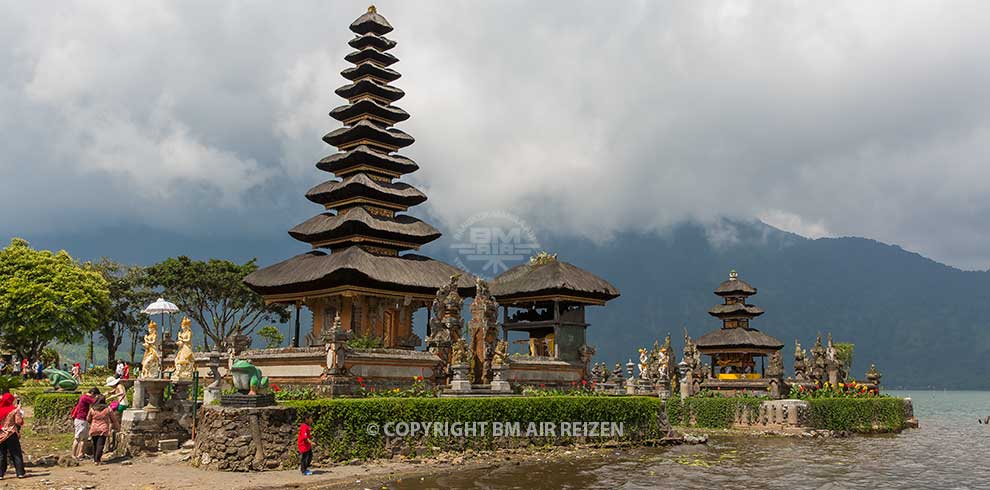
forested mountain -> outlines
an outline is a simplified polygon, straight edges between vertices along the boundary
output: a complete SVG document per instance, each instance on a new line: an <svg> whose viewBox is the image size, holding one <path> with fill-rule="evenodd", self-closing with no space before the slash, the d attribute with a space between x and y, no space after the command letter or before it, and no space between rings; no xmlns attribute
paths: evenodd
<svg viewBox="0 0 990 490"><path fill-rule="evenodd" d="M621 290L622 296L605 307L590 308L590 342L599 349L596 361L625 362L639 349L670 332L679 352L685 326L694 338L720 325L706 311L719 300L711 291L734 269L760 292L750 300L767 311L752 324L786 343L784 359L789 371L796 337L809 349L817 332L832 332L836 341L855 343L854 374L860 376L875 361L887 386L990 389L990 272L961 271L891 245L863 238L807 239L760 223L723 221L716 227L685 223L663 233L624 233L603 244L572 236L539 237L544 248L609 280ZM77 237L27 237L38 248L64 248L82 261L107 255L126 263L151 264L174 255L244 261L256 256L262 266L306 248L281 233L266 241L204 236L186 237L146 230L124 228ZM443 238L422 252L451 262L454 253Z"/></svg>

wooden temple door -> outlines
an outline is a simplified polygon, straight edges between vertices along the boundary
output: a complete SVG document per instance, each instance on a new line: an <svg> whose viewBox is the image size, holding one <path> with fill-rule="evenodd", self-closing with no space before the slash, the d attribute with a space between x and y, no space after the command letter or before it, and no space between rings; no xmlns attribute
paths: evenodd
<svg viewBox="0 0 990 490"><path fill-rule="evenodd" d="M384 311L382 319L382 325L383 343L385 347L390 348L395 347L398 340L397 325L398 311L393 308L389 308Z"/></svg>

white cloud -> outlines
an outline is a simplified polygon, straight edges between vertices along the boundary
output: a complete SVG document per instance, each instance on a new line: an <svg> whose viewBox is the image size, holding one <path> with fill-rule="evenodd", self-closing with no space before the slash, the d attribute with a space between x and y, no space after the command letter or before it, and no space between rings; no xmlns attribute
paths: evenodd
<svg viewBox="0 0 990 490"><path fill-rule="evenodd" d="M617 230L645 227L661 231L682 219L757 218L806 236L860 235L898 244L959 266L987 268L990 255L980 244L990 240L990 155L988 144L990 81L990 7L981 2L836 2L801 6L786 2L583 3L575 4L390 2L377 5L396 27L399 85L409 95L398 103L413 116L400 126L418 140L407 152L423 169L408 178L430 194L426 210L448 231L474 212L500 208L523 216L536 227L606 239ZM331 91L342 83L348 24L364 10L366 2L299 2L282 5L227 2L96 3L0 6L0 105L0 130L7 146L0 158L0 217L11 232L142 220L144 210L135 203L153 198L156 208L174 217L166 226L208 231L250 215L254 233L278 233L318 210L301 195L324 176L313 163L332 151L319 138L339 125L325 114L341 102ZM152 171L168 185L154 186Z"/></svg>

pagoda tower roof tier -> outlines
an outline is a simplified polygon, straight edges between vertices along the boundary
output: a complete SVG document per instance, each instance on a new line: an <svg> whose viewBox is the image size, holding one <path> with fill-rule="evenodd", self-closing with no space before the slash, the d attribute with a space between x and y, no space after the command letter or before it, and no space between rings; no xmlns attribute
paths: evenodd
<svg viewBox="0 0 990 490"><path fill-rule="evenodd" d="M566 262L558 260L555 256L541 254L528 262L507 270L490 281L490 291L501 304L557 299L589 304L602 304L619 296L619 291L609 282L590 272Z"/></svg>
<svg viewBox="0 0 990 490"><path fill-rule="evenodd" d="M359 50L368 47L373 47L378 49L381 51L386 51L396 46L398 42L372 33L359 35L347 42L351 47Z"/></svg>
<svg viewBox="0 0 990 490"><path fill-rule="evenodd" d="M355 33L361 35L371 33L381 35L391 32L393 28L387 20L377 12L374 6L370 6L367 12L354 21L350 26L350 30Z"/></svg>
<svg viewBox="0 0 990 490"><path fill-rule="evenodd" d="M740 303L734 304L720 304L716 305L709 310L710 315L723 319L728 318L751 318L759 316L763 314L764 310L756 306Z"/></svg>
<svg viewBox="0 0 990 490"><path fill-rule="evenodd" d="M337 153L326 157L319 161L316 166L321 170L334 173L339 176L361 171L378 171L385 175L397 176L414 172L420 168L412 159L396 154L388 154L366 145L360 145L345 152Z"/></svg>
<svg viewBox="0 0 990 490"><path fill-rule="evenodd" d="M746 282L738 278L738 273L734 270L729 273L729 279L720 283L714 292L716 295L723 296L749 296L757 294L757 289Z"/></svg>
<svg viewBox="0 0 990 490"><path fill-rule="evenodd" d="M390 68L382 67L370 62L366 62L344 69L340 73L343 77L353 82L359 79L367 78L376 79L380 82L391 82L400 78L401 74Z"/></svg>
<svg viewBox="0 0 990 490"><path fill-rule="evenodd" d="M290 301L339 291L361 289L373 294L377 292L398 295L412 295L429 301L435 297L437 289L448 281L451 276L460 275L457 285L459 294L468 297L473 296L475 289L475 277L451 265L416 254L408 254L401 256L388 256L372 254L358 246L353 246L328 254L322 251L314 250L258 270L248 275L243 281L270 301Z"/></svg>
<svg viewBox="0 0 990 490"><path fill-rule="evenodd" d="M386 122L390 125L407 119L411 116L404 109L389 105L383 105L371 99L361 99L354 103L334 108L329 114L333 118L346 123L350 121L354 121L363 117L373 117Z"/></svg>
<svg viewBox="0 0 990 490"><path fill-rule="evenodd" d="M339 88L335 90L336 94L352 102L362 97L368 97L378 99L387 103L392 103L402 98L406 94L401 89L380 83L370 79L365 78Z"/></svg>
<svg viewBox="0 0 990 490"><path fill-rule="evenodd" d="M393 128L385 129L367 120L359 120L352 125L334 130L323 137L324 141L342 150L346 150L363 144L382 148L387 151L391 151L411 145L415 141L413 137L398 129Z"/></svg>
<svg viewBox="0 0 990 490"><path fill-rule="evenodd" d="M430 225L412 216L400 215L389 217L375 216L363 207L351 207L336 213L322 213L292 228L288 233L294 238L317 247L336 247L348 243L371 242L399 250L413 249L437 239L441 236L440 232Z"/></svg>
<svg viewBox="0 0 990 490"><path fill-rule="evenodd" d="M705 334L698 338L695 343L702 353L717 352L726 350L741 349L761 351L771 351L783 348L783 343L777 339L756 329L740 328L722 328Z"/></svg>
<svg viewBox="0 0 990 490"><path fill-rule="evenodd" d="M427 196L411 185L399 182L383 182L370 177L364 173L357 173L346 176L341 180L331 180L313 187L306 194L306 198L315 203L324 205L328 208L335 208L345 205L348 201L360 203L364 197L368 200L379 201L390 204L395 208L403 210L421 203L427 200Z"/></svg>
<svg viewBox="0 0 990 490"><path fill-rule="evenodd" d="M372 47L367 47L347 54L344 59L349 62L353 63L357 65L366 62L370 62L375 63L383 67L386 67L399 61L394 55L381 51Z"/></svg>

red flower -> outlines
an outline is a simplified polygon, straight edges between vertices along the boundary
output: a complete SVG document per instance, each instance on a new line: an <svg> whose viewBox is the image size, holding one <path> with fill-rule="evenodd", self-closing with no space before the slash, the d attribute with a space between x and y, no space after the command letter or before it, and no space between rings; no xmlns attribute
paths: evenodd
<svg viewBox="0 0 990 490"><path fill-rule="evenodd" d="M583 379L581 381L582 386L583 385L587 385L587 380Z"/></svg>
<svg viewBox="0 0 990 490"><path fill-rule="evenodd" d="M280 387L276 384L272 383L271 387L274 392L278 392L281 391Z"/></svg>
<svg viewBox="0 0 990 490"><path fill-rule="evenodd" d="M356 379L357 382L359 383L363 383L364 381L362 377L358 376Z"/></svg>
<svg viewBox="0 0 990 490"><path fill-rule="evenodd" d="M424 379L422 375L416 377L416 381L423 381L423 379Z"/></svg>
<svg viewBox="0 0 990 490"><path fill-rule="evenodd" d="M369 391L374 392L375 390L374 386L373 388L372 386L369 390Z"/></svg>

